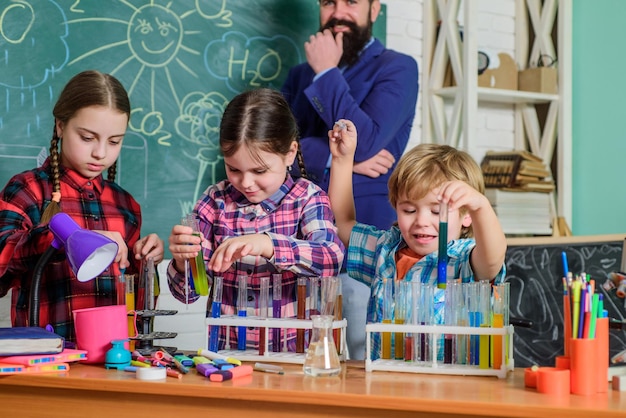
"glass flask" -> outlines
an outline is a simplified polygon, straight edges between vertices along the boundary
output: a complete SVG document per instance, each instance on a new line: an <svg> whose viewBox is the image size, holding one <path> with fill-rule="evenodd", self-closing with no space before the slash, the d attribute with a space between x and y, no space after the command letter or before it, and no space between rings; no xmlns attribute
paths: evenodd
<svg viewBox="0 0 626 418"><path fill-rule="evenodd" d="M334 317L331 315L312 315L312 335L306 355L303 367L304 374L312 377L335 376L341 372L341 367L333 337L332 325Z"/></svg>

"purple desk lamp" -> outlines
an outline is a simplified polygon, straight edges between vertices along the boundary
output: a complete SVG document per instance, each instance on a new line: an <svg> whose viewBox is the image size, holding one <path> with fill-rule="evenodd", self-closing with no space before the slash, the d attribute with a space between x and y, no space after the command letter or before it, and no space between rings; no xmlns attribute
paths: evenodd
<svg viewBox="0 0 626 418"><path fill-rule="evenodd" d="M118 244L101 234L88 230L81 229L77 223L66 214L61 212L53 216L49 224L49 228L55 237L50 246L39 259L35 267L29 297L29 327L39 327L39 300L41 276L45 266L53 254L58 250L64 248L71 267L77 278L82 283L93 279L104 271L114 260L118 250Z"/></svg>

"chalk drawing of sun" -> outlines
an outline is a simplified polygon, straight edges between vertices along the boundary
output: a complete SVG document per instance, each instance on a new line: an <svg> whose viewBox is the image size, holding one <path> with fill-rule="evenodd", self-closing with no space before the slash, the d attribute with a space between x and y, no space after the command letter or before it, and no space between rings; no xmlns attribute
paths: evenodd
<svg viewBox="0 0 626 418"><path fill-rule="evenodd" d="M163 114L178 113L188 84L201 84L199 74L202 69L202 59L200 50L203 46L207 20L228 18L222 7L221 13L211 15L200 9L200 2L160 2L153 0L139 6L129 0L122 0L110 4L117 10L108 17L94 12L88 2L78 3L85 8L75 7L74 11L83 13L75 18L71 15L68 23L72 29L73 24L79 29L88 25L91 30L96 29L98 23L108 24L95 39L105 38L100 45L95 45L72 58L68 66L79 65L99 59L98 64L112 65L106 61L114 58L113 69L106 71L119 78L127 88L133 107L133 122L130 126L134 130L150 136L157 136L159 144L169 146L172 135L165 126ZM121 16L124 8L130 13L126 20L115 16ZM124 35L122 39L114 38L113 33ZM120 25L120 31L114 28Z"/></svg>

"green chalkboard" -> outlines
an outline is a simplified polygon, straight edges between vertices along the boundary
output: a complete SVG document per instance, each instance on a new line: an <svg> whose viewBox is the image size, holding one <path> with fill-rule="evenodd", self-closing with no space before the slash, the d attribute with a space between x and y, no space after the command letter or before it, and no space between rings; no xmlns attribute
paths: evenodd
<svg viewBox="0 0 626 418"><path fill-rule="evenodd" d="M230 99L239 92L261 86L280 88L290 67L305 60L303 44L319 25L318 0L16 0L0 2L0 184L4 185L13 174L35 167L46 158L53 125L52 108L62 87L75 74L88 68L114 74L129 91L133 112L119 163L118 182L135 196L141 205L144 217L143 233L156 232L166 241L172 226L191 210L196 200L208 185L225 178L218 147L219 122L224 108ZM384 42L386 29L385 6L375 26L374 34Z"/></svg>

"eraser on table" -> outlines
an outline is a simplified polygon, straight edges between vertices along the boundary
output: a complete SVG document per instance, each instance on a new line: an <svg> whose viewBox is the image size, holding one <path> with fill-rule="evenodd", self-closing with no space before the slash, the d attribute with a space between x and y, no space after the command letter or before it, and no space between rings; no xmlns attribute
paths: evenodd
<svg viewBox="0 0 626 418"><path fill-rule="evenodd" d="M613 390L618 391L626 391L626 375L614 375L613 378L612 382L612 386Z"/></svg>

